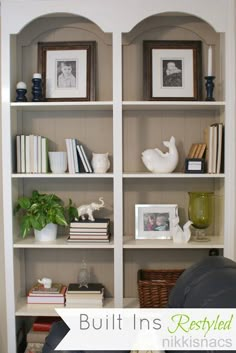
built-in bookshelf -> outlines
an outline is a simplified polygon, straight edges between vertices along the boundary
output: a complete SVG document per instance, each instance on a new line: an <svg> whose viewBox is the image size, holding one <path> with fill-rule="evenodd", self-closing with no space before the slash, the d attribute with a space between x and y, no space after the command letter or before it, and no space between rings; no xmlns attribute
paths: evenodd
<svg viewBox="0 0 236 353"><path fill-rule="evenodd" d="M234 20L234 1L217 0L214 4L214 16L205 8L211 8L212 0L206 0L204 4L196 0L188 3L156 0L141 1L134 9L132 3L123 1L111 4L103 0L96 4L90 2L58 1L52 4L51 0L39 1L11 1L3 0L2 5L2 108L3 186L4 243L7 297L7 353L17 352L14 337L23 322L28 322L33 316L56 315L53 307L26 305L26 294L36 279L47 276L60 283L76 282L81 262L84 258L91 272L91 282L102 282L106 289L105 307L138 307L137 272L139 268L186 268L196 261L208 255L210 249L217 249L219 253L234 259L236 252L234 237L235 229L235 133L234 81L231 77L235 67L233 48L235 37L231 27ZM100 210L99 217L110 218L112 223L112 235L109 243L68 244L66 232L61 230L57 240L51 243L36 243L33 236L22 239L19 235L19 223L13 215L14 204L19 196L30 194L34 189L48 193L55 193L64 200L72 199L78 206L103 198L106 206ZM38 72L37 43L51 41L97 41L96 64L96 101L85 101L31 102L31 80L33 73ZM201 101L145 101L143 94L143 40L202 40L202 87L203 97ZM186 244L177 244L170 240L135 240L135 204L178 204L181 227L188 220L188 195L189 191L213 191L216 198L214 222L209 229L210 241L202 243L191 241ZM90 160L93 152L108 153L111 165L108 173L42 174L16 173L16 160L15 137L21 134L47 136L50 151L66 151L65 138L77 138L85 147ZM184 162L192 143L202 143L204 128L216 123L223 123L225 127L225 171L217 174L186 174L183 170ZM157 147L163 149L162 142L174 135L180 159L176 170L168 174L154 174L147 171L141 159L141 154L145 149ZM213 67L215 78L214 102L205 101L204 77L207 73L207 51L210 44L213 48ZM18 81L26 81L28 102L15 102L15 88Z"/></svg>

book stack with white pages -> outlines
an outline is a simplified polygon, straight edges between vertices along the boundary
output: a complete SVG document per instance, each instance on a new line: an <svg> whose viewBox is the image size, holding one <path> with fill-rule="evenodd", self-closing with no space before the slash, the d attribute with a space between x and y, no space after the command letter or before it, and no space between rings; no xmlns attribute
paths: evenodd
<svg viewBox="0 0 236 353"><path fill-rule="evenodd" d="M98 308L103 307L104 295L104 286L100 283L89 283L86 285L82 285L82 286L78 283L70 283L67 290L66 295L66 307L71 307L94 308Z"/></svg>
<svg viewBox="0 0 236 353"><path fill-rule="evenodd" d="M88 221L90 220L82 221L75 221L70 223L69 235L67 240L71 242L88 243L94 242L103 243L108 243L110 240L110 219L106 218L98 218L94 220L96 221Z"/></svg>

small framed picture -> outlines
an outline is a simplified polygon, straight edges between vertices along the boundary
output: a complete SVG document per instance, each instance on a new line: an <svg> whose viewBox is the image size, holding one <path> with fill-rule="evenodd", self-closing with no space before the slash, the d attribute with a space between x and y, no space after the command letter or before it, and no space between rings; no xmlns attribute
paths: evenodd
<svg viewBox="0 0 236 353"><path fill-rule="evenodd" d="M88 101L95 100L95 58L96 44L95 40L90 42L38 42L38 71L42 74L43 88L43 98L47 101Z"/></svg>
<svg viewBox="0 0 236 353"><path fill-rule="evenodd" d="M153 205L145 204L136 204L135 207L135 239L172 239L173 221L178 215L178 206L175 204L151 204Z"/></svg>
<svg viewBox="0 0 236 353"><path fill-rule="evenodd" d="M143 41L143 48L144 82L144 100L201 100L202 74L202 45L201 41Z"/></svg>

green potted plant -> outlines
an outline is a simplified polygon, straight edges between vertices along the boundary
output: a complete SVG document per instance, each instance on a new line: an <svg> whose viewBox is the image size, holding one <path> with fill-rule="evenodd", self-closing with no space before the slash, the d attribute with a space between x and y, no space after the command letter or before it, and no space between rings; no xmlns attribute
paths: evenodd
<svg viewBox="0 0 236 353"><path fill-rule="evenodd" d="M72 205L71 199L66 207L63 202L59 197L54 194L41 194L37 191L33 191L30 197L23 196L18 199L15 209L15 213L18 213L20 217L20 235L24 238L29 234L31 230L34 230L36 240L43 241L48 241L55 240L57 233L57 225L67 226L72 220L78 216L77 208Z"/></svg>

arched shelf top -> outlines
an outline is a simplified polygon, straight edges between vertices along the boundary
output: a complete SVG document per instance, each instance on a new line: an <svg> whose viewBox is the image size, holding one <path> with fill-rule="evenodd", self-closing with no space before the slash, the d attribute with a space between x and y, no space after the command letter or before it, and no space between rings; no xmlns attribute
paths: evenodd
<svg viewBox="0 0 236 353"><path fill-rule="evenodd" d="M154 15L162 14L167 12L184 13L197 17L209 24L217 32L226 32L228 19L226 14L231 13L225 9L232 5L232 0L202 0L194 1L184 0L180 1L172 0L167 0L163 1L159 0L131 0L127 1L121 0L119 2L108 0L82 0L78 1L70 0L41 0L35 1L31 0L25 1L16 1L2 0L2 20L9 33L14 34L18 33L28 24L39 17L51 15L56 13L58 15L67 13L84 17L93 22L105 32L118 32L123 33L128 32L144 19ZM206 8L211 9L215 11L206 11Z"/></svg>
<svg viewBox="0 0 236 353"><path fill-rule="evenodd" d="M83 18L96 25L105 32L109 32L108 28L101 19L105 15L101 16L101 12L98 11L98 7L96 6L96 10L93 11L93 6L86 6L86 1L82 1L78 4L71 0L62 3L62 1L54 2L55 0L42 0L38 2L32 1L27 1L27 4L21 3L17 1L15 2L10 2L4 1L2 8L2 19L6 18L6 23L4 23L4 26L10 34L18 34L23 30L29 25L35 21L41 18L59 17L63 17L68 16L72 18L77 17ZM11 19L9 22L9 17L9 13L11 13ZM87 2L93 2L92 0Z"/></svg>

